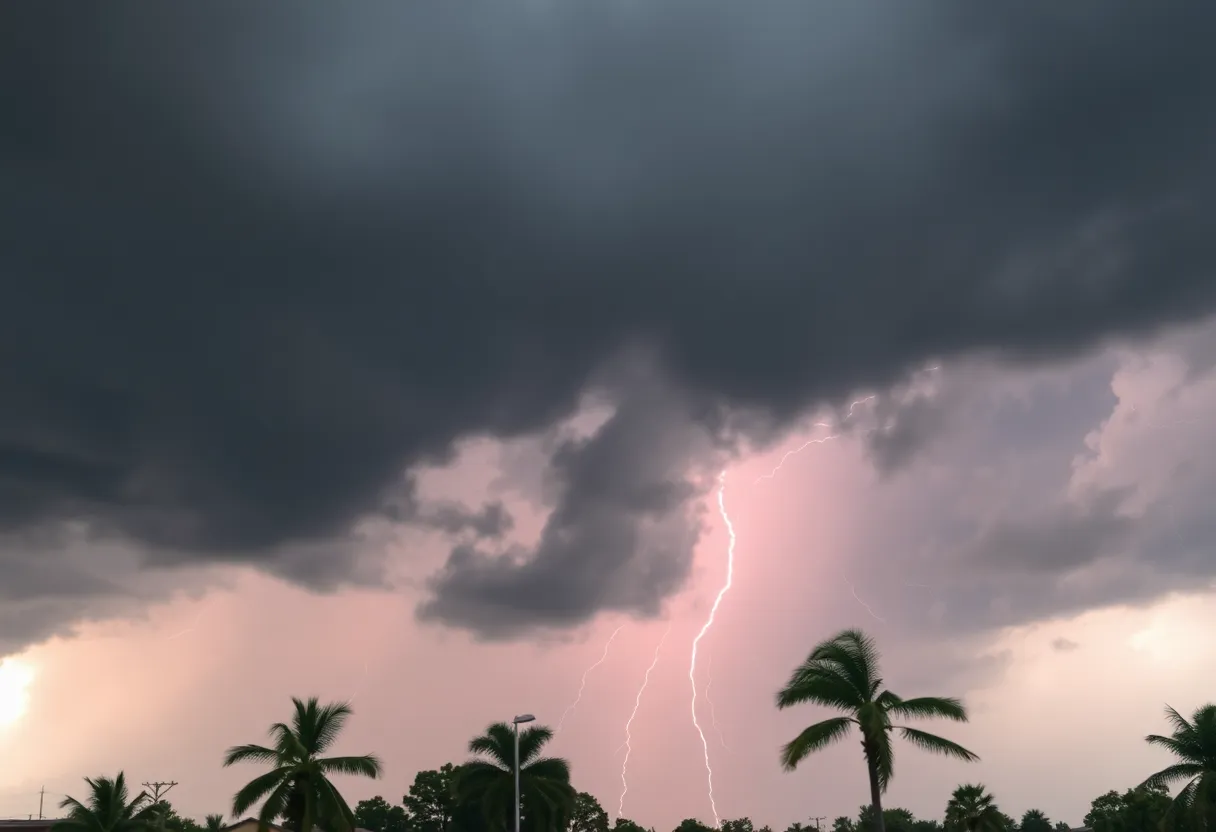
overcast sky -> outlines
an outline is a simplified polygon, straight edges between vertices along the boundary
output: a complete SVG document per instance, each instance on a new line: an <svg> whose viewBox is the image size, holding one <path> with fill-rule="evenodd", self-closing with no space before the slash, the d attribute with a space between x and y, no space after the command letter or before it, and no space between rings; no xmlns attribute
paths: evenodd
<svg viewBox="0 0 1216 832"><path fill-rule="evenodd" d="M659 641L668 633L634 725L624 814L663 832L685 817L744 816L773 826L855 812L868 794L862 759L851 741L782 774L776 749L822 713L812 708L776 713L773 694L815 642L853 625L880 639L887 683L898 692L964 696L973 722L941 729L984 758L970 767L901 750L889 803L937 817L957 783L982 780L1010 815L1035 806L1077 826L1093 796L1134 785L1166 762L1143 743L1167 702L1184 712L1212 699L1215 576L1216 238L1212 234L1216 136L1209 5L896 3L508 2L474 10L434 4L85 6L69 18L41 3L11 9L0 32L0 79L11 126L0 134L0 652L0 754L0 816L37 812L37 792L79 792L80 777L124 769L136 780L179 780L171 799L186 813L221 812L252 771L220 769L223 748L258 739L298 695L355 699L344 751L382 755L387 782L343 784L348 799L401 796L417 770L459 760L472 734L524 710L561 729L554 750L572 760L575 782L618 814L625 725ZM699 649L697 709L715 779L711 805L702 742L691 720L690 647L726 577L729 538L718 498L736 530L734 581ZM581 677L621 629L572 712Z"/></svg>

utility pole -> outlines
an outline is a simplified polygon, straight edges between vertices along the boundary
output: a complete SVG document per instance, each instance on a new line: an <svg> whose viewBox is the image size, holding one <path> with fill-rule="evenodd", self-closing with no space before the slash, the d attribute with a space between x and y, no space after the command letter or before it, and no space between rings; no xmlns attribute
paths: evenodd
<svg viewBox="0 0 1216 832"><path fill-rule="evenodd" d="M821 816L813 816L808 819L814 822L816 830L816 832L820 832L820 821L828 818Z"/></svg>
<svg viewBox="0 0 1216 832"><path fill-rule="evenodd" d="M45 793L45 787L43 786L40 791L40 798L38 818L39 820L43 820L43 805Z"/></svg>
<svg viewBox="0 0 1216 832"><path fill-rule="evenodd" d="M163 797L170 789L179 784L175 781L171 782L161 782L159 781L150 783L146 782L142 784L144 788L150 791L154 806L158 807L157 814L157 829L164 832L165 826L165 815L162 804Z"/></svg>

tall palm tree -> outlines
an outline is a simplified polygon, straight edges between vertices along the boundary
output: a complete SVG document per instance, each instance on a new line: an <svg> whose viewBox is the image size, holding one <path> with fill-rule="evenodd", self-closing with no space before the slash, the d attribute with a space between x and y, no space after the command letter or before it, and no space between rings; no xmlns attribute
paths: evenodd
<svg viewBox="0 0 1216 832"><path fill-rule="evenodd" d="M486 822L494 829L509 830L514 820L515 739L513 726L501 722L490 725L484 734L471 740L467 749L476 756L461 767L456 780L457 803L480 802ZM567 822L573 812L577 792L570 784L570 767L565 759L540 756L543 748L554 736L548 727L531 726L519 734L521 825L531 832L552 832Z"/></svg>
<svg viewBox="0 0 1216 832"><path fill-rule="evenodd" d="M238 818L259 801L264 800L258 818L260 832L264 832L276 817L285 816L297 832L312 832L315 825L322 824L331 832L351 832L354 828L353 812L330 780L329 775L342 774L378 778L382 772L381 762L373 755L350 757L321 757L334 743L352 712L347 702L320 706L316 697L303 701L293 697L294 712L291 725L276 722L269 730L274 746L242 745L228 749L223 762L225 767L241 762L254 762L272 766L272 770L250 782L233 797L232 815Z"/></svg>
<svg viewBox="0 0 1216 832"><path fill-rule="evenodd" d="M1197 709L1189 721L1167 704L1165 710L1166 718L1173 728L1171 736L1150 735L1145 738L1147 743L1167 749L1178 758L1178 762L1152 775L1141 784L1141 788L1169 787L1181 781L1187 781L1174 798L1165 818L1166 823L1173 823L1179 828L1216 829L1216 704L1207 704Z"/></svg>
<svg viewBox="0 0 1216 832"><path fill-rule="evenodd" d="M847 630L816 646L776 697L779 710L803 703L812 703L844 711L848 715L828 719L811 725L782 749L780 759L785 770L792 771L808 755L844 738L855 724L859 729L869 776L871 796L877 832L885 832L881 801L893 775L893 757L890 733L897 726L902 737L922 749L968 761L979 760L977 755L955 743L938 736L909 727L892 725L891 716L908 719L938 717L966 723L967 715L962 703L954 698L922 697L905 700L888 690L881 690L884 681L879 674L879 653L872 639L858 630Z"/></svg>
<svg viewBox="0 0 1216 832"><path fill-rule="evenodd" d="M220 832L225 826L224 816L220 814L207 814L204 820L204 828L205 832Z"/></svg>
<svg viewBox="0 0 1216 832"><path fill-rule="evenodd" d="M965 784L956 788L947 804L945 816L945 827L950 832L1004 832L1007 823L1002 813L995 803L993 797L982 784Z"/></svg>
<svg viewBox="0 0 1216 832"><path fill-rule="evenodd" d="M59 803L60 808L69 810L67 817L53 825L54 832L146 832L157 820L156 808L148 794L142 790L134 799L130 799L124 772L120 772L113 779L105 777L85 778L90 791L87 804L69 796Z"/></svg>

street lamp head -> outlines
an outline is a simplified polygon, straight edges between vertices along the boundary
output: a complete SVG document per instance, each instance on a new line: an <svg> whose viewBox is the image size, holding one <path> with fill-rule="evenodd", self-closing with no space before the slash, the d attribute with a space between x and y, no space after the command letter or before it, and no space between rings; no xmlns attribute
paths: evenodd
<svg viewBox="0 0 1216 832"><path fill-rule="evenodd" d="M534 721L536 716L530 714L517 715L513 720L513 724L517 725Z"/></svg>

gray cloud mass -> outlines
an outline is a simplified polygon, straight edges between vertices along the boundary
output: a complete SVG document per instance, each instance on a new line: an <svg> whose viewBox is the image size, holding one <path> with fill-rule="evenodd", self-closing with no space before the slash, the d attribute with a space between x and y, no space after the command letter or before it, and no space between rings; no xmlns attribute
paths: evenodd
<svg viewBox="0 0 1216 832"><path fill-rule="evenodd" d="M0 79L7 125L0 138L0 531L13 536L71 521L145 549L163 566L216 559L252 563L308 584L354 579L340 557L322 569L317 559L399 489L403 472L447 459L464 436L530 436L564 419L623 351L642 349L667 391L618 390L621 414L586 445L564 447L551 463L564 490L535 552L489 551L462 539L420 614L488 634L584 621L603 607L651 615L685 577L698 527L675 472L698 457L701 415L750 409L780 425L862 387L883 389L933 359L975 354L1044 361L1211 314L1215 308L1216 127L1209 42L1216 6L1028 2L995 9L955 0L932 5L661 2L437 7L402 3L79 7L70 16L43 3L11 7L0 33ZM406 519L491 540L506 530L507 515L448 506ZM932 426L914 409L875 455L896 465ZM3 576L35 593L44 573L25 566Z"/></svg>

